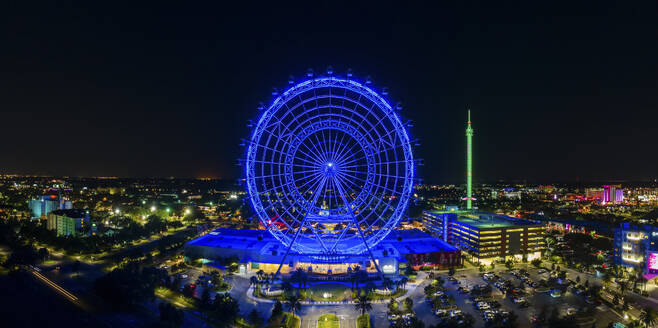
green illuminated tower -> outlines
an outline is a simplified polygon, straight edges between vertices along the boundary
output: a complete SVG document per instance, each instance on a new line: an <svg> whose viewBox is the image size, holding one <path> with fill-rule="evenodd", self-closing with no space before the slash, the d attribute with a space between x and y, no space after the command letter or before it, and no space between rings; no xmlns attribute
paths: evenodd
<svg viewBox="0 0 658 328"><path fill-rule="evenodd" d="M473 130L471 126L470 111L468 109L468 118L466 130L467 147L466 170L466 206L468 210L472 209L472 156L472 142Z"/></svg>

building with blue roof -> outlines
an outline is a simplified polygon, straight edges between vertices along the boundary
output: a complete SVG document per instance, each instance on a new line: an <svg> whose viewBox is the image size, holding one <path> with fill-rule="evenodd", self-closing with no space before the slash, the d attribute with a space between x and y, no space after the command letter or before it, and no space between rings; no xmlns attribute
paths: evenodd
<svg viewBox="0 0 658 328"><path fill-rule="evenodd" d="M221 229L217 229L185 244L185 259L202 259L211 265L229 257L238 258L240 274L253 273L262 270L266 273L274 273L282 263L287 248L265 230ZM456 247L416 229L394 230L372 249L373 256L383 274L393 275L398 273L400 269L409 266L418 269L424 266L442 269L462 266L461 251ZM375 274L376 269L369 255L345 255L321 256L297 254L286 255L281 271L282 274L287 274L300 268L306 271L321 274L339 275L348 273L356 267L365 268L367 272Z"/></svg>

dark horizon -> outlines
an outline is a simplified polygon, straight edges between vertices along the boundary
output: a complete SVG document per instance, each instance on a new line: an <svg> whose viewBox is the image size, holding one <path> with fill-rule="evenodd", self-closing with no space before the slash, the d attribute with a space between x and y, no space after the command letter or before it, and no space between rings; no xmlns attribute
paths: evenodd
<svg viewBox="0 0 658 328"><path fill-rule="evenodd" d="M37 9L12 7L4 13L6 50L0 56L0 107L2 111L0 174L67 176L176 177L238 179L242 169L234 164L243 154L239 139L250 136L246 120L258 118L257 103L270 101L272 87L285 88L290 74L300 81L309 67L320 73L330 64L339 76L351 67L359 80L372 75L374 88L388 87L390 102L403 102L402 118L416 122L410 133L422 141L415 155L425 160L418 174L429 184L458 184L464 181L466 108L471 108L474 131L474 182L491 181L654 181L658 176L658 152L653 151L658 119L658 45L656 40L656 3L647 1L635 3L570 3L468 4L401 7L393 2L379 2L375 5L350 4L348 8L327 2L298 7L277 4L259 11L233 4L205 7L113 7L100 4L45 4Z"/></svg>

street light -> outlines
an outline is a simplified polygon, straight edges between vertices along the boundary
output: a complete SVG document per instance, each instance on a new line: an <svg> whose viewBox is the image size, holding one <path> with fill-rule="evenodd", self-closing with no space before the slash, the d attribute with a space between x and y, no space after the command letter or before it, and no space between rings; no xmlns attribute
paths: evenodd
<svg viewBox="0 0 658 328"><path fill-rule="evenodd" d="M185 208L185 215L189 215L191 211L190 210L188 207L186 210Z"/></svg>
<svg viewBox="0 0 658 328"><path fill-rule="evenodd" d="M157 209L156 208L155 206L151 206L150 211L153 212Z"/></svg>
<svg viewBox="0 0 658 328"><path fill-rule="evenodd" d="M115 214L119 214L120 213L120 209L116 208L118 209L115 209L114 213L115 211Z"/></svg>

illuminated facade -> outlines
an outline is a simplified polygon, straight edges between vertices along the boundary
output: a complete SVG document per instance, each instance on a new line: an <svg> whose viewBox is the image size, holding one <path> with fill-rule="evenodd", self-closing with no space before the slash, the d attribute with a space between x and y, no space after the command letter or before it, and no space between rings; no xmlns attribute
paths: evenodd
<svg viewBox="0 0 658 328"><path fill-rule="evenodd" d="M32 199L28 201L28 206L31 212L32 218L39 218L47 216L51 212L55 210L60 209L60 203L59 198L55 195L46 195L40 197L37 199Z"/></svg>
<svg viewBox="0 0 658 328"><path fill-rule="evenodd" d="M618 185L603 185L602 203L609 203L616 204L624 202L623 189Z"/></svg>
<svg viewBox="0 0 658 328"><path fill-rule="evenodd" d="M262 270L266 273L276 273L283 260L280 273L286 275L298 269L311 273L324 276L330 275L338 279L358 267L363 268L367 272L377 276L377 268L368 254L354 255L315 256L296 253L285 255L286 250L281 243L264 230L217 229L184 245L186 260L201 259L210 266L215 262L221 262L222 258L233 257L239 260L239 271L244 274L252 274ZM438 269L444 269L461 266L461 250L416 229L396 230L372 249L376 264L380 267L382 274L397 275L400 269L406 266L410 266L416 269L425 266Z"/></svg>
<svg viewBox="0 0 658 328"><path fill-rule="evenodd" d="M544 236L545 226L540 222L524 220L490 213L475 211L425 211L422 216L423 226L430 234L445 241L467 253L475 262L488 263L498 259L514 258L520 260L525 256L527 261L540 257L545 247Z"/></svg>
<svg viewBox="0 0 658 328"><path fill-rule="evenodd" d="M658 227L646 225L642 226L633 225L629 223L622 223L619 228L615 230L614 241L614 253L615 263L619 265L641 271L647 279L655 278L658 274Z"/></svg>
<svg viewBox="0 0 658 328"><path fill-rule="evenodd" d="M89 224L89 216L84 210L77 210L70 209L66 210L56 210L49 213L47 217L47 228L50 230L55 230L58 236L67 236L79 233Z"/></svg>

